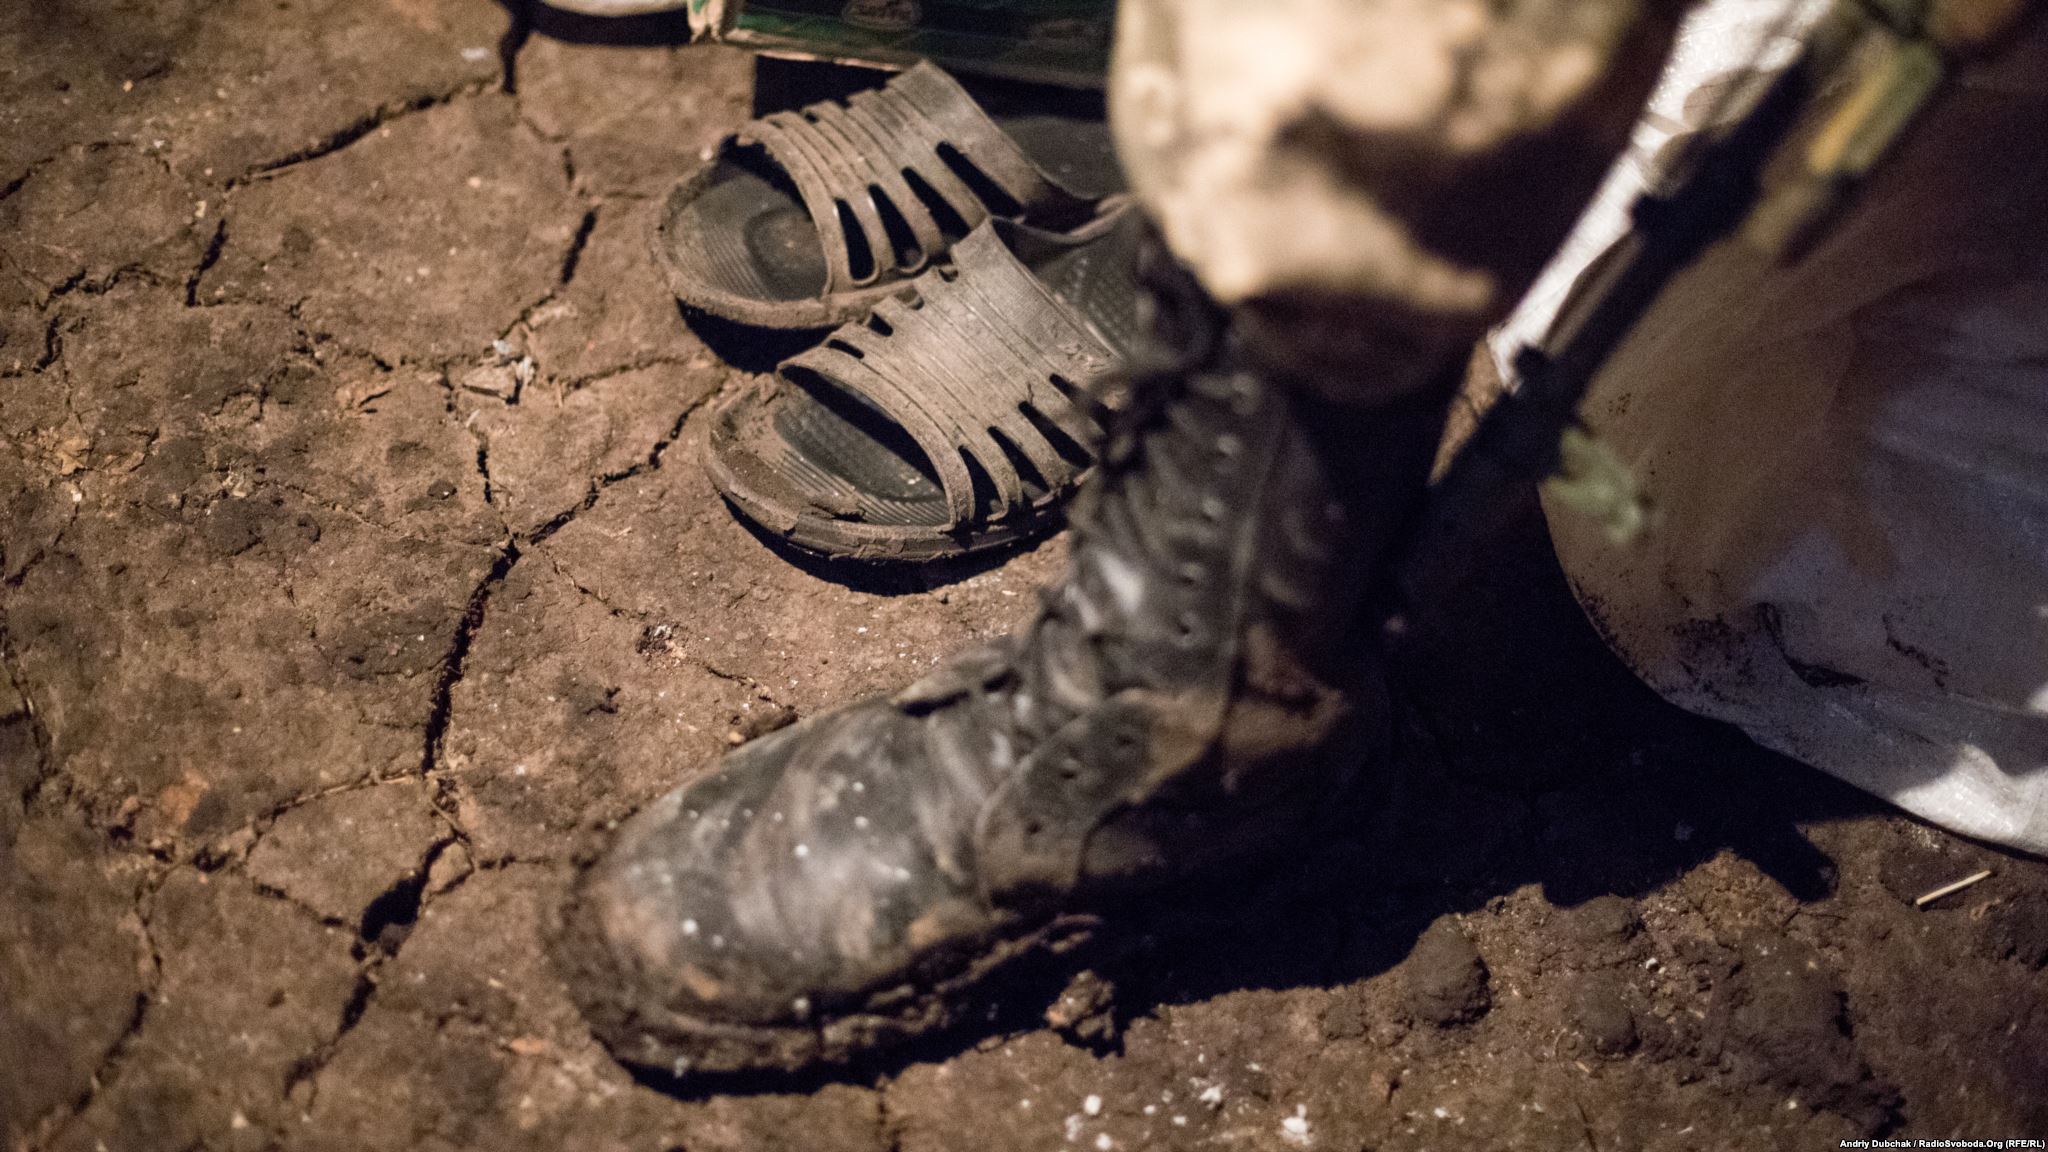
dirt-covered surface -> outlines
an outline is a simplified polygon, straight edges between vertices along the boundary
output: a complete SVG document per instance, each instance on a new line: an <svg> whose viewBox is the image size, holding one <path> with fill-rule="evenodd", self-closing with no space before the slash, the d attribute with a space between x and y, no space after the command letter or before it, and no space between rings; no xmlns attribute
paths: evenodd
<svg viewBox="0 0 2048 1152"><path fill-rule="evenodd" d="M0 6L0 1066L0 1128L9 1149L519 1148L979 1152L1066 1148L1822 1148L1861 1134L2048 1138L2048 868L1935 832L1652 699L1607 657L1577 614L1534 526L1505 540L1402 661L1400 750L1387 798L1264 885L1256 905L1114 977L1114 1022L970 1037L858 1081L679 1093L635 1083L590 1040L546 959L537 930L579 834L631 810L749 733L902 682L955 645L1020 623L1060 543L979 570L846 581L788 560L732 521L698 468L704 402L737 380L680 322L643 253L655 196L748 108L751 65L730 51L666 47L660 22L631 25L623 47L480 0L56 0ZM1915 896L1986 867L1991 879L1926 909Z"/></svg>

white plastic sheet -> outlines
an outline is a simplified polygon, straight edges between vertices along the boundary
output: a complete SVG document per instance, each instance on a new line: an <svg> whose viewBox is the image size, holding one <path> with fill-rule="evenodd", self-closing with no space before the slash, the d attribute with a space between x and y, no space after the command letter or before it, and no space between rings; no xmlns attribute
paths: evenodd
<svg viewBox="0 0 2048 1152"><path fill-rule="evenodd" d="M1659 526L1636 547L1618 550L1569 510L1549 509L1555 547L1584 608L1620 655L1663 696L1954 830L2037 853L2048 852L2048 44L2048 21L2034 20L2031 31L1944 95L1818 249L1781 269L1731 242L1682 275L1595 383L1587 420L1623 456L1659 507ZM1781 10L1779 0L1718 0L1695 17L1636 144L1562 256L1494 341L1500 355L1544 329L1571 280L1620 232L1646 156L1707 103L1692 96L1747 58Z"/></svg>

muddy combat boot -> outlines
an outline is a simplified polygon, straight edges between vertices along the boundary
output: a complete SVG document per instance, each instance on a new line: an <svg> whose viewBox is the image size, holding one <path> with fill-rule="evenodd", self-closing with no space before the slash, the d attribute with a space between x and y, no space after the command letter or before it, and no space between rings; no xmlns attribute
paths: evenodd
<svg viewBox="0 0 2048 1152"><path fill-rule="evenodd" d="M1180 352L1180 364L1146 373L1076 517L1070 568L1022 634L961 655L897 695L844 707L754 741L623 824L608 850L579 876L555 936L556 957L594 1029L620 1060L666 1073L788 1070L853 1060L966 1019L991 1003L994 977L1026 959L1074 965L1075 945L1114 933L1139 913L1171 927L1175 886L1298 842L1356 778L1369 773L1385 714L1377 673L1374 574L1428 467L1442 405L1415 401L1370 410L1338 408L1253 367L1225 320L1182 272L1151 256L1156 340Z"/></svg>

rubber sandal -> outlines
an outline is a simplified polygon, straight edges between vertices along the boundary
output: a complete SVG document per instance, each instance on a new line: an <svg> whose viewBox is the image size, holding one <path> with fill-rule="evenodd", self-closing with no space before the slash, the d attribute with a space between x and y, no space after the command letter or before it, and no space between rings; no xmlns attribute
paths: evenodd
<svg viewBox="0 0 2048 1152"><path fill-rule="evenodd" d="M895 77L881 88L756 119L724 142L716 155L672 189L658 225L654 251L675 295L685 304L730 321L770 328L823 328L860 318L879 299L945 256L951 245L991 216L1050 230L1068 229L1092 219L1099 201L1123 187L1106 125L1068 116L1034 115L993 119L945 72L925 62Z"/></svg>
<svg viewBox="0 0 2048 1152"><path fill-rule="evenodd" d="M742 515L801 549L840 558L929 560L962 555L1031 538L1057 526L1067 498L1089 469L1109 411L1099 391L1127 354L1136 328L1135 252L1143 227L1137 211L1125 206L1069 233L1049 233L994 220L975 230L953 249L953 260L876 304L866 320L842 326L820 345L782 363L777 377L758 380L713 412L707 467L716 485Z"/></svg>

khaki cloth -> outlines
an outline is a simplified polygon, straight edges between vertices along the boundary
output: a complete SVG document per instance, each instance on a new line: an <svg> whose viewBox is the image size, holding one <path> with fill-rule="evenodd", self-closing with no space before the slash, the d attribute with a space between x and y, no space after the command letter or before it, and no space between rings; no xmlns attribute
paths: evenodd
<svg viewBox="0 0 2048 1152"><path fill-rule="evenodd" d="M1273 351L1303 358L1295 367L1343 392L1369 400L1413 392L1462 364L1474 341L1505 314L1548 260L1620 151L1662 65L1680 9L1666 0L1122 0L1109 87L1111 124L1130 183L1176 253L1217 300L1273 320Z"/></svg>

